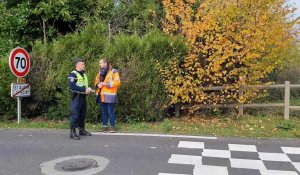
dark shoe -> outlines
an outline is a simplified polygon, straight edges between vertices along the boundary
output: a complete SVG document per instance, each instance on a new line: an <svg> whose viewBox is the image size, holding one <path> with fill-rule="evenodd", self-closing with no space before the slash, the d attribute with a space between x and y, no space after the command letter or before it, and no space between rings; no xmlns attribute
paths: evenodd
<svg viewBox="0 0 300 175"><path fill-rule="evenodd" d="M114 127L111 127L110 132L111 133L115 133L116 132Z"/></svg>
<svg viewBox="0 0 300 175"><path fill-rule="evenodd" d="M73 127L70 132L70 138L75 140L79 140L81 138L77 135L76 131L75 127L74 129Z"/></svg>
<svg viewBox="0 0 300 175"><path fill-rule="evenodd" d="M83 129L80 129L79 131L79 135L86 136L92 136L90 135L92 134L87 131Z"/></svg>
<svg viewBox="0 0 300 175"><path fill-rule="evenodd" d="M108 128L107 127L103 127L99 132L107 132L108 130Z"/></svg>

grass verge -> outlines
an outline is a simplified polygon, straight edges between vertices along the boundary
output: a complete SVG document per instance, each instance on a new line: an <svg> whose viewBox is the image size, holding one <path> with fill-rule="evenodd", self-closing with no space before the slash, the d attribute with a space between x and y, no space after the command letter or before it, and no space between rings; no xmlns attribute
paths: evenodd
<svg viewBox="0 0 300 175"><path fill-rule="evenodd" d="M119 123L116 127L119 132L132 132L155 133L175 134L196 135L216 136L235 137L260 138L300 138L300 118L294 117L287 121L284 120L282 116L255 116L231 117L229 116L223 117L219 115L217 116L207 116L187 117L166 119L162 122L148 123L143 122L139 123ZM69 120L59 121L51 121L43 119L23 120L20 125L15 121L4 121L0 122L0 128L36 128L59 129L69 129ZM100 130L102 125L87 123L86 126L87 130L95 132Z"/></svg>

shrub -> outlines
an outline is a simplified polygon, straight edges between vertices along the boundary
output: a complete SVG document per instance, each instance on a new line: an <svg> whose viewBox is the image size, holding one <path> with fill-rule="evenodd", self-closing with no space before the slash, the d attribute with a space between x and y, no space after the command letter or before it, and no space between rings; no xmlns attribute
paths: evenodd
<svg viewBox="0 0 300 175"><path fill-rule="evenodd" d="M70 92L67 85L67 77L71 71L75 69L74 62L75 57L83 57L86 61L87 66L86 68L90 83L91 86L93 83L94 72L96 71L95 63L97 65L98 60L103 51L105 45L107 41L107 27L99 22L95 24L90 24L81 32L64 36L49 44L44 44L40 42L36 42L33 48L32 57L32 69L29 75L29 82L34 85L32 88L32 95L33 99L30 103L33 110L38 110L40 114L44 114L51 119L60 119L69 117L69 106ZM92 119L96 113L91 111L90 108L95 108L94 102L94 97L88 97L89 108L89 115L88 120Z"/></svg>
<svg viewBox="0 0 300 175"><path fill-rule="evenodd" d="M16 117L17 113L17 103L15 99L10 96L10 92L11 86L10 88L11 83L15 82L16 81L16 77L11 73L8 62L8 54L6 58L1 58L0 61L0 107L0 120L4 120L14 118L12 117Z"/></svg>
<svg viewBox="0 0 300 175"><path fill-rule="evenodd" d="M154 121L164 118L166 108L168 104L168 99L156 66L156 61L164 62L179 54L184 54L186 51L185 47L179 38L175 39L170 38L158 31L153 31L142 37L124 35L116 36L111 44L106 49L104 53L111 61L113 65L119 66L121 76L122 84L119 91L119 102L117 110L118 115L124 120L137 121Z"/></svg>
<svg viewBox="0 0 300 175"><path fill-rule="evenodd" d="M122 82L119 91L119 103L117 106L117 118L124 121L154 121L164 118L166 108L168 104L168 99L164 89L156 66L158 62L164 63L172 58L186 53L186 48L180 38L171 38L159 31L153 31L143 36L119 34L113 37L110 44L107 39L107 26L100 23L95 23L87 26L83 31L61 37L51 43L45 44L39 41L33 45L33 50L31 54L32 66L27 78L31 86L32 97L26 99L25 112L27 117L45 116L50 119L58 119L69 118L69 113L70 93L67 84L67 76L74 68L74 58L80 56L86 59L86 72L90 82L90 86L94 88L93 83L96 73L98 73L98 62L100 58L107 57L114 67L119 69ZM8 88L11 80L5 79L5 83L1 83L0 90L8 96L1 96L1 114L13 110L15 104L9 95ZM95 102L95 95L87 97L88 108L87 121L94 122L98 120L99 115L99 107ZM0 69L6 73L10 71Z"/></svg>
<svg viewBox="0 0 300 175"><path fill-rule="evenodd" d="M217 1L213 0L199 1L181 1L163 0L165 14L165 18L162 22L164 32L172 36L182 35L185 39L185 43L189 48L189 54L181 61L175 58L166 66L161 68L161 72L166 90L171 97L172 104L181 104L190 109L191 112L197 111L201 104L211 104L248 103L264 94L256 93L257 89L248 89L244 90L243 96L239 96L239 86L244 85L267 84L266 79L271 72L279 67L286 62L289 58L282 57L282 52L287 51L291 42L295 41L298 31L293 27L299 22L300 18L293 20L289 19L295 10L290 6L285 6L285 1L251 2L247 0L241 0L234 3L230 1ZM234 89L219 91L205 91L198 88L208 86L222 86L233 87Z"/></svg>

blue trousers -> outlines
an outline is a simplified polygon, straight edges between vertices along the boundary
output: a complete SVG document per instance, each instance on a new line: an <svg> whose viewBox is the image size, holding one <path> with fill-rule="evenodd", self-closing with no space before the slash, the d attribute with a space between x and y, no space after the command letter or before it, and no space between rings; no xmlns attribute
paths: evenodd
<svg viewBox="0 0 300 175"><path fill-rule="evenodd" d="M87 108L86 99L86 95L74 95L71 100L70 108L71 110L70 122L70 126L71 128L75 128L79 127L80 128L84 128L85 126L85 120Z"/></svg>
<svg viewBox="0 0 300 175"><path fill-rule="evenodd" d="M115 127L115 103L106 103L100 102L100 106L102 114L102 121L103 127L107 127L108 122L108 118L109 118L110 124L111 127Z"/></svg>

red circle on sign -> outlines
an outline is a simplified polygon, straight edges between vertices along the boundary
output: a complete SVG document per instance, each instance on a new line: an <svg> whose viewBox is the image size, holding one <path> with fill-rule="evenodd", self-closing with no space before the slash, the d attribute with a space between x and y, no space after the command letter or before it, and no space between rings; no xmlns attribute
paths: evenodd
<svg viewBox="0 0 300 175"><path fill-rule="evenodd" d="M10 54L9 61L9 65L12 72L12 73L18 77L23 77L27 75L29 71L30 67L30 59L29 55L25 49L19 47L14 49L13 49L11 53ZM17 70L17 68L15 66L15 58L17 54L23 54L25 57L26 64L24 65L26 66L24 70L22 71Z"/></svg>

